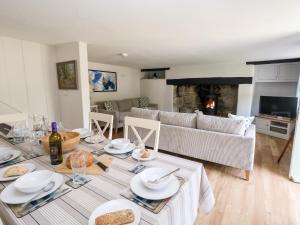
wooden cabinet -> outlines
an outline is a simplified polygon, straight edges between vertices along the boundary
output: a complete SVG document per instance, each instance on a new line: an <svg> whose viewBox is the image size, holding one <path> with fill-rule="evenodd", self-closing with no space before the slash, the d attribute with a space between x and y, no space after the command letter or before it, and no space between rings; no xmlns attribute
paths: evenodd
<svg viewBox="0 0 300 225"><path fill-rule="evenodd" d="M278 80L283 81L298 81L299 71L299 63L286 63L288 64L281 63L283 64L278 64Z"/></svg>
<svg viewBox="0 0 300 225"><path fill-rule="evenodd" d="M258 81L272 81L277 80L278 75L277 70L277 64L268 64L264 65L259 65L255 66L255 73Z"/></svg>
<svg viewBox="0 0 300 225"><path fill-rule="evenodd" d="M298 80L300 69L300 63L296 62L297 63L286 63L274 64L256 65L255 68L255 74L256 82L298 82Z"/></svg>

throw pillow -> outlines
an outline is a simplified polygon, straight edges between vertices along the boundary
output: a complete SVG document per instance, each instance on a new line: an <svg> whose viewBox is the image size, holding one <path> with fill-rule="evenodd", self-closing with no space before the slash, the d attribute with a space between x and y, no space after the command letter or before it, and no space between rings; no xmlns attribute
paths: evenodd
<svg viewBox="0 0 300 225"><path fill-rule="evenodd" d="M227 118L215 116L211 116L198 114L197 117L197 128L199 129L211 131L226 133L238 135L244 136L246 130L245 127L245 121L231 118Z"/></svg>
<svg viewBox="0 0 300 225"><path fill-rule="evenodd" d="M247 117L245 116L240 116L229 113L228 116L230 118L241 120L244 120L245 122L246 129L248 129L254 120L254 116Z"/></svg>
<svg viewBox="0 0 300 225"><path fill-rule="evenodd" d="M138 108L133 107L131 110L132 116L134 117L147 119L158 120L158 118L159 110L153 110Z"/></svg>
<svg viewBox="0 0 300 225"><path fill-rule="evenodd" d="M192 128L196 128L196 113L186 113L170 112L160 111L159 113L159 117L162 124L172 125L176 126Z"/></svg>
<svg viewBox="0 0 300 225"><path fill-rule="evenodd" d="M117 111L117 106L115 102L109 101L105 101L107 102L104 102L105 109L108 111Z"/></svg>
<svg viewBox="0 0 300 225"><path fill-rule="evenodd" d="M148 107L149 103L149 98L147 97L141 97L137 100L139 100L139 107L142 108Z"/></svg>

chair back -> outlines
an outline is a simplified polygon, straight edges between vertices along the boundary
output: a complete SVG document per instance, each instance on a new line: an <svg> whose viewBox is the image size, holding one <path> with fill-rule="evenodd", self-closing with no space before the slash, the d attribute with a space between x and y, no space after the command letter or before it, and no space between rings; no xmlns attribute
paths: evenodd
<svg viewBox="0 0 300 225"><path fill-rule="evenodd" d="M0 123L8 123L21 122L25 122L26 127L28 127L28 114L26 113L16 113L14 114L8 114L0 115Z"/></svg>
<svg viewBox="0 0 300 225"><path fill-rule="evenodd" d="M134 135L135 135L139 142L145 144L152 134L155 132L155 137L154 150L157 151L158 151L159 140L160 126L160 121L158 121L147 119L131 117L125 117L124 134L124 138L127 139L128 139L128 128L130 127L133 131ZM136 129L136 127L142 128L149 129L149 131L147 135L142 139Z"/></svg>
<svg viewBox="0 0 300 225"><path fill-rule="evenodd" d="M108 139L112 139L113 123L113 115L105 114L103 113L91 112L89 113L90 125L90 132L92 129L92 124L94 123L96 126L98 133L102 132L104 135L104 133L109 127L109 132ZM102 129L100 125L99 126L99 121L104 122L105 124L104 128Z"/></svg>

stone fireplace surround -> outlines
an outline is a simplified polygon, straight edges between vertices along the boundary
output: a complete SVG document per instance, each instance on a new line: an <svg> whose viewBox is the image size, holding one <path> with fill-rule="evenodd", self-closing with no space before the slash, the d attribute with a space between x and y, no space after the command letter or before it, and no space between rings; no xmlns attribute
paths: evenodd
<svg viewBox="0 0 300 225"><path fill-rule="evenodd" d="M176 79L168 79L167 82L168 85L173 85L173 111L182 112L192 112L198 109L203 111L206 107L203 101L205 100L205 96L216 96L215 102L217 111L216 111L210 109L205 113L210 114L214 114L220 116L227 116L228 113L232 113L245 116L249 115L247 111L248 111L249 105L247 106L249 99L252 99L252 95L250 96L245 96L245 93L252 93L252 77L214 77L212 78L198 78Z"/></svg>

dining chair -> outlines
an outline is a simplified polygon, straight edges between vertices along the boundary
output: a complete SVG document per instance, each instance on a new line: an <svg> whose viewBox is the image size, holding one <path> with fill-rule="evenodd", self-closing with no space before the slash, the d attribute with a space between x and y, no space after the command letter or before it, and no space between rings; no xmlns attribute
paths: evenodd
<svg viewBox="0 0 300 225"><path fill-rule="evenodd" d="M152 134L155 132L155 136L154 149L156 151L158 151L159 140L160 126L160 121L158 121L147 119L131 117L125 117L124 134L124 138L127 139L128 139L128 131L129 127L131 128L134 134L140 143L143 143L145 146L145 144ZM144 128L149 130L148 134L142 139L141 137L136 129L136 127L140 128Z"/></svg>
<svg viewBox="0 0 300 225"><path fill-rule="evenodd" d="M93 123L94 123L99 134L101 131L104 135L105 132L108 128L109 126L109 132L108 139L112 140L113 122L113 115L105 114L104 113L90 112L89 115L90 125L89 123L90 131L92 131L92 127ZM100 123L99 125L99 121L105 123L104 127L102 130Z"/></svg>
<svg viewBox="0 0 300 225"><path fill-rule="evenodd" d="M16 113L14 114L8 114L0 115L0 123L8 123L21 122L25 122L26 127L28 127L28 114L26 113Z"/></svg>

